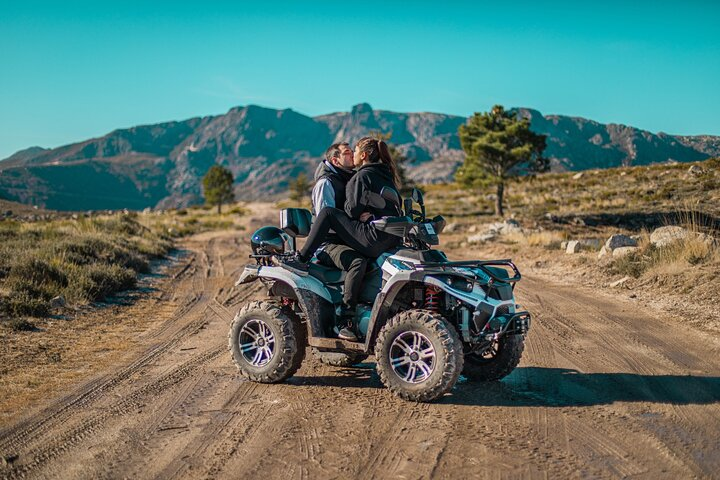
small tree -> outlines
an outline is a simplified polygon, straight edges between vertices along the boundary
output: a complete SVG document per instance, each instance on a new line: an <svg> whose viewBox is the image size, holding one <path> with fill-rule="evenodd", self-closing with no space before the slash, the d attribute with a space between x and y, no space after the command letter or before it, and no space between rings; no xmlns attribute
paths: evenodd
<svg viewBox="0 0 720 480"><path fill-rule="evenodd" d="M221 212L221 207L223 203L228 203L234 201L233 182L233 178L232 174L228 169L218 165L213 165L203 178L203 186L204 194L207 204L212 205L217 205L219 215Z"/></svg>
<svg viewBox="0 0 720 480"><path fill-rule="evenodd" d="M305 173L300 173L295 180L289 182L290 200L297 204L302 204L306 198L310 191L311 186Z"/></svg>
<svg viewBox="0 0 720 480"><path fill-rule="evenodd" d="M465 188L477 188L495 184L497 195L495 206L495 213L503 217L503 199L505 183L510 178L520 175L546 171L549 166L548 160L542 156L546 146L546 136L531 132L529 120L520 118L513 111L507 112L501 105L495 105L490 112L474 114L465 125L459 126L459 134L461 145L466 155L465 161L456 174L456 180Z"/></svg>

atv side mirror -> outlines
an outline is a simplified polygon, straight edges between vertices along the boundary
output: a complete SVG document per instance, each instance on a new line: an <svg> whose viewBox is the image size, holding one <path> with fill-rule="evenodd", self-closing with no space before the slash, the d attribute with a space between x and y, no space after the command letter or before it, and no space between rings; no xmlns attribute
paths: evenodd
<svg viewBox="0 0 720 480"><path fill-rule="evenodd" d="M413 201L417 203L420 207L421 211L421 221L424 221L426 217L426 214L422 192L418 188L413 188L411 196Z"/></svg>
<svg viewBox="0 0 720 480"><path fill-rule="evenodd" d="M424 201L422 193L419 189L415 188L413 188L411 196L413 201L420 205L420 206L424 206Z"/></svg>

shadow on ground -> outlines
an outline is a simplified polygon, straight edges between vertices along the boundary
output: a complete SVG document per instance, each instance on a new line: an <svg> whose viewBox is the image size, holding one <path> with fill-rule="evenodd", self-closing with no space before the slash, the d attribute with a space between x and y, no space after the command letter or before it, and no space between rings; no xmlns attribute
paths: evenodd
<svg viewBox="0 0 720 480"><path fill-rule="evenodd" d="M454 389L451 395L442 399L442 403L491 406L545 406L554 407L599 405L617 402L642 402L672 404L708 404L720 401L720 377L705 377L670 375L644 375L628 373L584 373L569 369L534 367L520 367L501 382L483 383L467 381L460 384Z"/></svg>
<svg viewBox="0 0 720 480"><path fill-rule="evenodd" d="M672 375L644 375L628 373L584 373L571 369L535 367L519 367L510 375L500 382L475 382L462 377L450 394L440 399L438 403L449 404L485 406L532 406L557 407L602 405L617 402L644 402L666 404L707 404L720 402L720 377L707 377ZM338 375L320 376L294 376L287 382L292 386L301 386L357 388L383 388L372 362L357 367L337 369Z"/></svg>
<svg viewBox="0 0 720 480"><path fill-rule="evenodd" d="M700 229L716 230L720 229L720 218L700 211L682 210L678 211L663 211L647 213L643 212L604 213L556 216L553 222L564 224L580 224L592 227L612 226L635 231L646 229L651 230L666 225L684 225L691 219Z"/></svg>

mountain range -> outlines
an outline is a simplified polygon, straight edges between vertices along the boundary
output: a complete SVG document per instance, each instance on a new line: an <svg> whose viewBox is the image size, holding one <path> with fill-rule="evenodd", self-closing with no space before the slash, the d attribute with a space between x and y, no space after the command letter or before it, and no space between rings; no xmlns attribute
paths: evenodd
<svg viewBox="0 0 720 480"><path fill-rule="evenodd" d="M455 171L464 158L457 133L458 127L467 121L465 117L436 113L403 113L372 109L369 104L355 105L350 111L310 117L289 109L277 110L253 105L232 108L225 114L116 130L104 136L52 149L33 147L18 152L0 162L0 198L61 210L131 209L180 207L202 202L201 179L211 165L218 163L230 169L234 175L236 198L246 200L274 198L287 192L288 182L304 171L310 178L326 148L333 142L343 140L353 142L373 131L391 133L391 141L407 156L406 171L409 178L422 183L451 181ZM650 132L619 124L603 124L583 118L558 115L543 115L534 109L518 108L518 113L531 121L531 129L548 137L545 155L551 159L551 168L556 171L581 170L674 161L687 162L720 156L720 136L681 136Z"/></svg>

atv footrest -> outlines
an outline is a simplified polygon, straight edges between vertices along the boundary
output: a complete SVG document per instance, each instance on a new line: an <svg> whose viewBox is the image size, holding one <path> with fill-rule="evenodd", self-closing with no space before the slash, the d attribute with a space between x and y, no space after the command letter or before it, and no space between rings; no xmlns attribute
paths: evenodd
<svg viewBox="0 0 720 480"><path fill-rule="evenodd" d="M365 346L364 342L355 342L334 338L324 338L312 337L308 339L309 346L325 349L343 351L350 350L365 353Z"/></svg>

